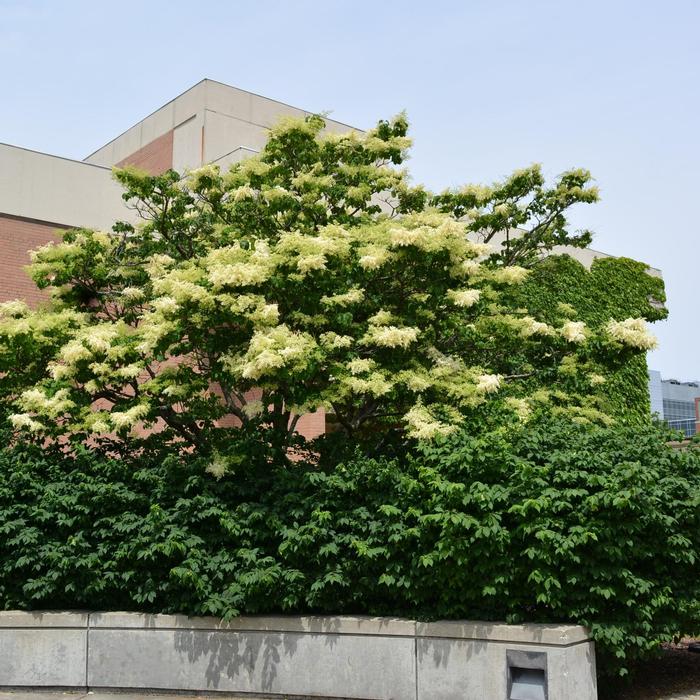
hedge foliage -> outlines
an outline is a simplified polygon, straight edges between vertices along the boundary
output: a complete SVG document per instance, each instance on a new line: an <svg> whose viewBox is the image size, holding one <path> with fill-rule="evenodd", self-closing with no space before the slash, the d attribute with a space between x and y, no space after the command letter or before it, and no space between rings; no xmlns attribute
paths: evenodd
<svg viewBox="0 0 700 700"><path fill-rule="evenodd" d="M235 473L217 480L205 471L206 459L142 454L138 459L109 459L85 448L68 457L57 449L22 445L0 451L0 607L8 609L75 608L139 610L232 616L241 613L293 612L387 614L432 619L444 617L517 621L568 621L591 625L604 663L616 669L674 635L697 631L700 594L696 563L700 550L700 454L667 448L661 430L651 425L613 429L577 424L561 419L539 419L525 430L509 425L470 435L469 430L431 446L416 448L403 458L349 456L325 465L302 461L285 468L271 466L263 455L247 454ZM230 447L240 457L248 449L242 441Z"/></svg>

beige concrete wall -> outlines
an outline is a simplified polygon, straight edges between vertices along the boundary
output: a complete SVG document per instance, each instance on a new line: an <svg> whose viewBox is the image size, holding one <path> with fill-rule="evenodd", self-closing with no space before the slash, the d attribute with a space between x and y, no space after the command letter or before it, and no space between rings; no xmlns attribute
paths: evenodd
<svg viewBox="0 0 700 700"><path fill-rule="evenodd" d="M307 111L215 81L205 79L162 107L86 158L86 162L106 166L125 161L170 131L174 131L172 166L178 172L197 167L208 162L217 161L222 167L236 161L228 156L238 149L260 150L266 141L268 129L282 116L304 117L312 113ZM351 126L329 119L326 128L334 133L352 130Z"/></svg>
<svg viewBox="0 0 700 700"><path fill-rule="evenodd" d="M0 651L4 652L0 673L0 686L105 688L147 692L151 690L248 693L276 697L301 696L395 700L502 700L507 697L508 659L538 656L544 663L525 668L544 668L549 700L593 700L597 698L595 652L588 630L574 625L507 625L494 623L460 622L417 623L411 620L374 617L340 617L268 616L235 618L225 623L222 619L131 613L42 613L0 612Z"/></svg>
<svg viewBox="0 0 700 700"><path fill-rule="evenodd" d="M126 206L121 197L122 189L113 179L110 169L49 155L0 143L0 214L4 214L73 227L93 227L107 230L119 219L133 219L133 214Z"/></svg>
<svg viewBox="0 0 700 700"><path fill-rule="evenodd" d="M85 158L85 162L106 166L111 166L125 159L154 140L167 132L176 128L202 112L204 105L204 98L205 80L197 84L169 102Z"/></svg>
<svg viewBox="0 0 700 700"><path fill-rule="evenodd" d="M174 170L181 173L189 169L193 169L202 165L203 135L203 129L204 125L203 112L199 112L191 118L174 128L172 166Z"/></svg>
<svg viewBox="0 0 700 700"><path fill-rule="evenodd" d="M238 118L210 110L205 110L204 141L204 162L215 162L220 160L235 149L246 148L256 151L262 150L268 138L268 130L261 126L242 120Z"/></svg>

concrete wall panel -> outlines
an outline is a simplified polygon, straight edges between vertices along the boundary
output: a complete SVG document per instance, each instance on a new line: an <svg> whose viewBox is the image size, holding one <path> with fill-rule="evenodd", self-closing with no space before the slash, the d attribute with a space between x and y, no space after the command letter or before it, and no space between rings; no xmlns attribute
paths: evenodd
<svg viewBox="0 0 700 700"><path fill-rule="evenodd" d="M205 85L206 81L201 81L194 86L177 97L172 101L173 107L173 125L176 126L189 119L194 115L203 112L205 105Z"/></svg>
<svg viewBox="0 0 700 700"><path fill-rule="evenodd" d="M543 652L547 655L548 700L593 700L597 697L594 666L587 657L588 643L569 648L554 647L543 645L532 646L505 642L488 642L484 640L426 639L418 639L417 651L418 667L418 697L422 700L477 700L483 698L507 698L507 651Z"/></svg>
<svg viewBox="0 0 700 700"><path fill-rule="evenodd" d="M281 632L247 632L192 630L119 630L95 629L90 632L88 685L92 687L118 687L249 692L406 700L415 700L414 642L412 638Z"/></svg>
<svg viewBox="0 0 700 700"><path fill-rule="evenodd" d="M172 130L175 126L174 119L174 101L169 103L144 119L141 123L141 147L159 137Z"/></svg>
<svg viewBox="0 0 700 700"><path fill-rule="evenodd" d="M268 127L272 126L283 116L290 116L303 118L309 113L301 109L289 106L283 104L267 98L257 96L253 96L251 107L251 120L253 123Z"/></svg>
<svg viewBox="0 0 700 700"><path fill-rule="evenodd" d="M131 127L127 131L112 142L112 146L111 161L105 165L111 166L139 150L144 144L141 137L141 122Z"/></svg>
<svg viewBox="0 0 700 700"><path fill-rule="evenodd" d="M181 174L186 170L196 168L202 165L202 138L203 116L200 114L177 126L174 130L172 168Z"/></svg>
<svg viewBox="0 0 700 700"><path fill-rule="evenodd" d="M239 119L215 112L207 110L205 118L204 145L204 162L221 162L224 157L229 155L233 150L242 147L256 151L261 151L267 140L268 130L264 128Z"/></svg>
<svg viewBox="0 0 700 700"><path fill-rule="evenodd" d="M512 625L452 621L424 624L402 619L369 617L276 616L242 617L229 620L132 613L44 613L0 612L0 686L46 687L50 686L181 691L212 691L387 700L502 700L506 697L508 660L523 663L535 656L548 675L548 700L596 700L595 650L586 630L572 625Z"/></svg>
<svg viewBox="0 0 700 700"><path fill-rule="evenodd" d="M68 226L94 227L108 230L117 219L133 219L133 213L127 209L121 197L122 188L113 180L111 170L77 161L70 160L7 145L0 145L0 213Z"/></svg>
<svg viewBox="0 0 700 700"><path fill-rule="evenodd" d="M86 660L87 614L71 613L44 613L0 612L0 686L59 687L69 687L84 688L86 684Z"/></svg>
<svg viewBox="0 0 700 700"><path fill-rule="evenodd" d="M206 109L238 119L242 121L250 122L252 113L252 101L256 97L249 92L237 88L213 81L206 80L204 87L206 94Z"/></svg>

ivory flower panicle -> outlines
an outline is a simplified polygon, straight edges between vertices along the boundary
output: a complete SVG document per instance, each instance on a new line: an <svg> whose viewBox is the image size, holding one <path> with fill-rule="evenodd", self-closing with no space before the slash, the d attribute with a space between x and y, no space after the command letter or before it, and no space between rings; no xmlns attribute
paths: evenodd
<svg viewBox="0 0 700 700"><path fill-rule="evenodd" d="M657 338L648 330L644 319L638 318L629 318L622 321L616 321L611 319L606 325L605 329L610 337L627 346L642 350L651 350L657 347Z"/></svg>
<svg viewBox="0 0 700 700"><path fill-rule="evenodd" d="M409 327L385 326L370 326L362 341L366 344L370 344L382 347L393 348L406 348L416 341L420 332L417 328Z"/></svg>
<svg viewBox="0 0 700 700"><path fill-rule="evenodd" d="M581 343L586 341L586 334L585 330L586 326L585 322L579 321L568 321L561 327L561 334L568 342L575 343Z"/></svg>
<svg viewBox="0 0 700 700"><path fill-rule="evenodd" d="M478 392L486 394L498 392L497 391L501 388L502 376L497 374L483 374L478 377L478 382L476 388Z"/></svg>
<svg viewBox="0 0 700 700"><path fill-rule="evenodd" d="M447 436L456 430L456 426L445 423L436 419L424 405L418 404L412 408L404 415L404 419L407 425L407 431L410 436L416 439L429 441L442 436Z"/></svg>
<svg viewBox="0 0 700 700"><path fill-rule="evenodd" d="M552 334L552 328L547 324L539 321L529 316L525 316L522 320L523 324L522 333L526 338L534 335L548 335Z"/></svg>
<svg viewBox="0 0 700 700"><path fill-rule="evenodd" d="M454 305L467 308L473 306L479 301L481 293L478 289L463 289L461 290L448 290L448 297Z"/></svg>
<svg viewBox="0 0 700 700"><path fill-rule="evenodd" d="M492 273L492 277L495 282L505 284L520 284L528 275L530 270L517 266L507 266L496 270Z"/></svg>

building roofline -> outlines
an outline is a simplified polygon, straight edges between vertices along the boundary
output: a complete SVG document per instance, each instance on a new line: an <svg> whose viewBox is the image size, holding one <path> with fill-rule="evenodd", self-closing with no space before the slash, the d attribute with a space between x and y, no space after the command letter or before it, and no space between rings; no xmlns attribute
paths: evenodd
<svg viewBox="0 0 700 700"><path fill-rule="evenodd" d="M88 162L51 153L16 145L3 142L0 142L0 147L6 147L40 155L86 166L97 168L110 171L111 167Z"/></svg>
<svg viewBox="0 0 700 700"><path fill-rule="evenodd" d="M209 78L204 78L201 82L209 82L214 83L245 92L257 97L288 107L312 114L323 114L320 112L316 112L287 103L277 99L268 97L224 82ZM344 122L329 117L328 119L333 122L357 131L365 131L363 130Z"/></svg>
<svg viewBox="0 0 700 700"><path fill-rule="evenodd" d="M204 83L214 83L229 88L241 91L262 99L268 100L277 104L311 114L317 114L315 112L272 98L217 80L205 77L180 93L137 121L112 139L100 146L85 157L84 162L107 146L119 139L135 126L141 123L187 93ZM329 118L329 120L341 125L357 131L365 131L344 122Z"/></svg>
<svg viewBox="0 0 700 700"><path fill-rule="evenodd" d="M659 273L659 276L663 274L662 268L656 268L643 261L638 261L634 258L629 258L629 256L623 255L616 255L595 249L587 246L584 250L589 250L594 253L598 254L607 258L628 258L637 262L647 265L647 269L652 270Z"/></svg>
<svg viewBox="0 0 700 700"><path fill-rule="evenodd" d="M113 138L100 146L91 153L86 156L85 160L91 157L104 148L126 134L130 129L139 124L184 95L206 81L208 79L204 78L183 91L142 118L130 126Z"/></svg>

